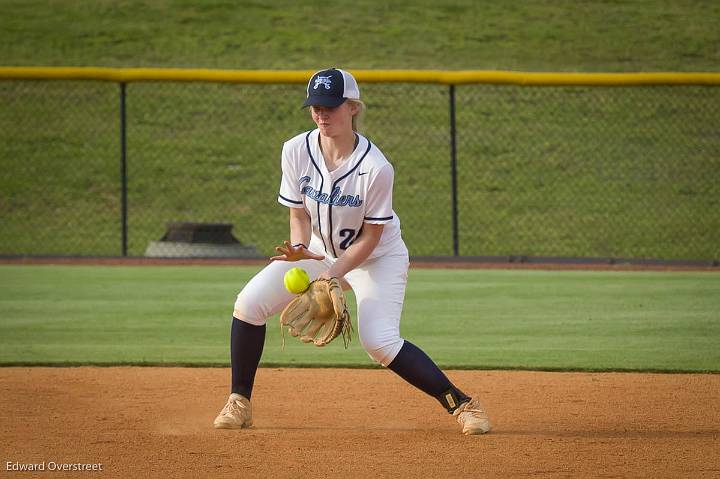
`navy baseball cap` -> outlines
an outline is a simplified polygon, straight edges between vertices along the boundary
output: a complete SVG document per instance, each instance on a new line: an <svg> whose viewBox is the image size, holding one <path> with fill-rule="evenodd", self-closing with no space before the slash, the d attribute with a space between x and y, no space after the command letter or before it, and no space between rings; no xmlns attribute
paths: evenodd
<svg viewBox="0 0 720 479"><path fill-rule="evenodd" d="M302 107L315 106L323 106L333 108L339 106L348 99L360 100L360 92L355 78L349 73L343 70L335 68L316 72L311 78L307 86L307 97Z"/></svg>

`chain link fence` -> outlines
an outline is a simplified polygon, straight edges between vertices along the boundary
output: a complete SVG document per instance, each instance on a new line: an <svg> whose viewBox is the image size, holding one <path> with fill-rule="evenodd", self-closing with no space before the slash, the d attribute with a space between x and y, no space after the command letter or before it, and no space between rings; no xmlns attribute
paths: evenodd
<svg viewBox="0 0 720 479"><path fill-rule="evenodd" d="M396 169L394 200L411 256L527 256L649 258L710 261L720 259L720 88L697 86L593 87L542 87L373 83L360 85L368 108L362 130L386 155ZM120 87L117 83L82 81L1 81L0 86L0 255L144 256L167 233L169 222L233 224L233 234L248 251L265 257L288 233L287 209L276 202L280 176L280 151L283 141L314 126L307 111L300 109L305 86L154 82L127 83L125 103L126 216L123 212L121 169ZM456 158L453 172L451 126L454 122Z"/></svg>

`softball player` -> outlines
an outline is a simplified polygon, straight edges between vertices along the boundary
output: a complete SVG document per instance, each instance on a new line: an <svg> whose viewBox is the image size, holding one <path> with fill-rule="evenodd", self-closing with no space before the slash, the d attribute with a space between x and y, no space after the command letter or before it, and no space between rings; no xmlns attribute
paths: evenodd
<svg viewBox="0 0 720 479"><path fill-rule="evenodd" d="M213 424L217 428L239 428L252 426L251 397L255 374L262 354L267 319L281 310L295 297L284 288L283 276L291 268L297 266L306 270L311 279L336 277L353 289L357 301L358 331L361 344L371 358L394 372L414 386L437 399L460 423L464 434L480 434L490 431L489 420L479 401L471 398L455 387L433 361L415 345L401 338L399 327L407 280L408 252L401 236L399 219L392 208L393 167L378 148L357 131L357 121L364 108L357 83L352 75L340 68L315 72L308 84L304 107L309 107L316 129L296 136L284 144L281 157L282 177L278 201L289 208L290 240L275 249L280 253L241 290L235 303L231 331L232 384L230 397Z"/></svg>

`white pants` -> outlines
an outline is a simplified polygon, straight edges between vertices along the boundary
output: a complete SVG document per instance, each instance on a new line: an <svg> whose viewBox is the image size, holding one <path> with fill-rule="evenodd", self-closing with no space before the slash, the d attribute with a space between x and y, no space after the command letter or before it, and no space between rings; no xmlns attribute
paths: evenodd
<svg viewBox="0 0 720 479"><path fill-rule="evenodd" d="M402 347L404 340L400 337L399 326L403 306L409 261L406 253L380 257L367 262L347 274L345 278L352 288L357 301L358 331L361 344L371 358L384 366L390 364ZM295 296L285 289L283 280L286 272L293 267L299 267L305 270L312 280L328 269L333 263L326 257L323 261L313 260L304 260L295 262L275 261L271 263L253 277L238 295L234 309L234 317L245 322L255 325L263 325L269 317L280 312Z"/></svg>

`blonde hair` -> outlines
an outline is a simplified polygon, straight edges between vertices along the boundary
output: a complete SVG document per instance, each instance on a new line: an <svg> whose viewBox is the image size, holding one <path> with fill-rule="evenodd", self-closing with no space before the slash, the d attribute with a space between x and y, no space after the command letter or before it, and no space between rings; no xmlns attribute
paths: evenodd
<svg viewBox="0 0 720 479"><path fill-rule="evenodd" d="M366 109L366 105L362 101L358 99L348 99L347 102L358 106L358 110L356 114L352 118L352 127L353 131L358 132L360 128L362 118Z"/></svg>

